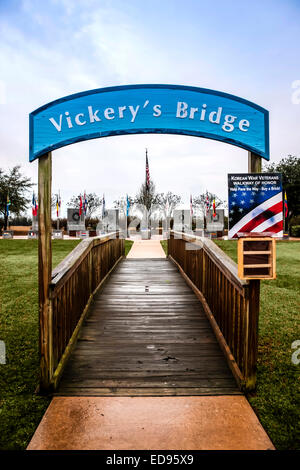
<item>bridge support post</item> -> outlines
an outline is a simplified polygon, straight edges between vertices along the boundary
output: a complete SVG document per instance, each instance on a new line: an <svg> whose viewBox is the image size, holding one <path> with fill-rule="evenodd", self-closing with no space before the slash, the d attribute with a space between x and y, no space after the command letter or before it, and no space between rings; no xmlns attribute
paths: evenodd
<svg viewBox="0 0 300 470"><path fill-rule="evenodd" d="M47 391L53 372L52 310L52 306L50 296L50 287L52 268L52 250L51 237L52 233L51 220L51 196L52 174L52 157L51 152L39 157L38 180L38 213L39 231L38 252L39 256L38 260L39 282L39 322L40 326L39 330L40 334L39 340L40 352L40 392Z"/></svg>
<svg viewBox="0 0 300 470"><path fill-rule="evenodd" d="M262 169L262 161L261 157L252 152L248 152L248 173L261 173Z"/></svg>
<svg viewBox="0 0 300 470"><path fill-rule="evenodd" d="M247 320L247 328L248 334L245 343L245 373L246 385L245 389L249 392L255 390L256 386L257 357L258 353L258 323L259 315L260 293L260 280L251 280L249 283L249 296L248 303L249 301Z"/></svg>
<svg viewBox="0 0 300 470"><path fill-rule="evenodd" d="M249 302L248 325L248 330L249 334L247 339L246 364L245 376L246 378L246 390L249 391L254 390L256 385L256 368L258 348L258 324L260 301L260 280L251 280L249 287ZM248 151L248 173L262 173L262 158L254 153Z"/></svg>

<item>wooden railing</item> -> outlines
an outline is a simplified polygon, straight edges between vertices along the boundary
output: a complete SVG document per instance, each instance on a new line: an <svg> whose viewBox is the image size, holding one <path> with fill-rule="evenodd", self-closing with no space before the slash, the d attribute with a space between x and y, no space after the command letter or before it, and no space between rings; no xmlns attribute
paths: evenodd
<svg viewBox="0 0 300 470"><path fill-rule="evenodd" d="M40 344L41 354L41 388L48 391L56 389L64 367L77 338L82 323L95 293L108 275L124 254L124 240L118 237L118 233L111 233L106 235L84 240L52 271L52 278L49 288L49 299L50 303L47 333Z"/></svg>
<svg viewBox="0 0 300 470"><path fill-rule="evenodd" d="M171 232L168 242L168 251L170 259L174 261L201 301L230 367L241 389L247 391L255 389L256 381L257 339L259 304L259 281L254 280L248 281L239 280L237 266L212 240L178 232Z"/></svg>

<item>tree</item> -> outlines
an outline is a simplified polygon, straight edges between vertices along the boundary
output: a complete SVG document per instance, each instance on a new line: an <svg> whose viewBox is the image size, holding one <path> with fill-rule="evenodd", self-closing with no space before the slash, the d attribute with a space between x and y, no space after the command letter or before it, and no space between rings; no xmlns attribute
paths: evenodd
<svg viewBox="0 0 300 470"><path fill-rule="evenodd" d="M141 185L140 189L135 198L134 201L135 204L139 204L145 207L146 207L149 219L153 212L157 207L158 206L160 201L159 194L156 193L154 184L151 180L148 188L147 190L146 183L145 183Z"/></svg>
<svg viewBox="0 0 300 470"><path fill-rule="evenodd" d="M283 191L285 191L287 195L288 207L288 225L290 228L290 222L292 218L300 214L300 158L295 156L288 155L288 157L281 159L279 163L274 163L268 164L263 168L263 172L274 173L282 173L282 179Z"/></svg>
<svg viewBox="0 0 300 470"><path fill-rule="evenodd" d="M217 208L226 203L214 194L209 192L207 192L199 195L200 196L193 197L193 208L199 208L203 214L204 216L206 213L206 209L207 195L208 197L209 205L209 209L212 209L213 204L213 200L215 200L215 207Z"/></svg>
<svg viewBox="0 0 300 470"><path fill-rule="evenodd" d="M0 213L2 214L4 221L4 228L6 231L8 222L7 205L8 198L10 202L9 208L9 212L14 214L18 216L22 212L28 207L30 200L27 196L28 191L34 185L29 178L22 175L20 171L20 164L10 169L6 174L0 167Z"/></svg>
<svg viewBox="0 0 300 470"><path fill-rule="evenodd" d="M86 194L87 205L87 209L86 218L89 219L92 217L97 215L97 211L99 210L102 205L102 198L98 197L95 193L90 193ZM77 208L81 207L80 206L80 195L76 196L73 196L67 204L68 207ZM82 204L84 203L83 196L84 195L81 195L82 199Z"/></svg>
<svg viewBox="0 0 300 470"><path fill-rule="evenodd" d="M182 200L181 196L179 196L175 194L170 191L166 192L168 193L162 193L158 194L159 203L158 201L158 203L164 214L165 218L171 217L175 208L180 204Z"/></svg>

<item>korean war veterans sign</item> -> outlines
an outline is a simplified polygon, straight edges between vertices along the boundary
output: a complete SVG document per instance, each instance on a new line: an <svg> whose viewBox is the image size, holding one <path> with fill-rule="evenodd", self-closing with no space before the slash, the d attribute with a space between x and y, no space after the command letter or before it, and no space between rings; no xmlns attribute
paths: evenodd
<svg viewBox="0 0 300 470"><path fill-rule="evenodd" d="M207 89L174 85L131 85L98 89L67 96L42 106L30 114L30 162L46 153L67 145L80 141L114 135L144 133L175 133L203 137L222 141L248 150L268 160L269 156L269 126L268 111L253 103L232 95Z"/></svg>
<svg viewBox="0 0 300 470"><path fill-rule="evenodd" d="M229 230L228 234L229 238L236 238L239 234L252 232L269 234L270 236L283 237L283 209L282 186L282 175L277 173L259 173L257 174L229 174L228 178L229 204L228 208L229 212Z"/></svg>

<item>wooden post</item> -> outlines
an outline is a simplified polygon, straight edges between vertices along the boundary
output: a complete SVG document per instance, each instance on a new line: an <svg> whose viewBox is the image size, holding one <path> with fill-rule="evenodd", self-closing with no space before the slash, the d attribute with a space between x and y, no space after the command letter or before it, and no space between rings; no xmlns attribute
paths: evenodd
<svg viewBox="0 0 300 470"><path fill-rule="evenodd" d="M39 157L38 192L38 198L39 206L38 211L39 233L39 309L40 335L40 391L46 391L49 387L50 382L53 372L53 343L52 338L53 334L52 329L52 306L49 294L49 285L51 280L52 264L51 233L52 235L51 218L51 194L52 172L52 159L51 152Z"/></svg>
<svg viewBox="0 0 300 470"><path fill-rule="evenodd" d="M260 280L251 280L249 288L249 297L248 301L249 303L248 332L247 344L246 367L245 373L246 381L246 390L249 391L254 390L256 385L256 367L258 344L258 324L260 301ZM261 157L252 152L248 152L248 173L262 173L262 162Z"/></svg>
<svg viewBox="0 0 300 470"><path fill-rule="evenodd" d="M260 293L260 280L251 280L249 283L248 314L246 319L247 323L247 332L244 345L245 349L245 356L244 354L245 366L246 391L251 391L255 389L256 385L256 377L258 346L258 321L259 315Z"/></svg>
<svg viewBox="0 0 300 470"><path fill-rule="evenodd" d="M262 169L261 157L251 152L248 152L248 173L261 173Z"/></svg>

